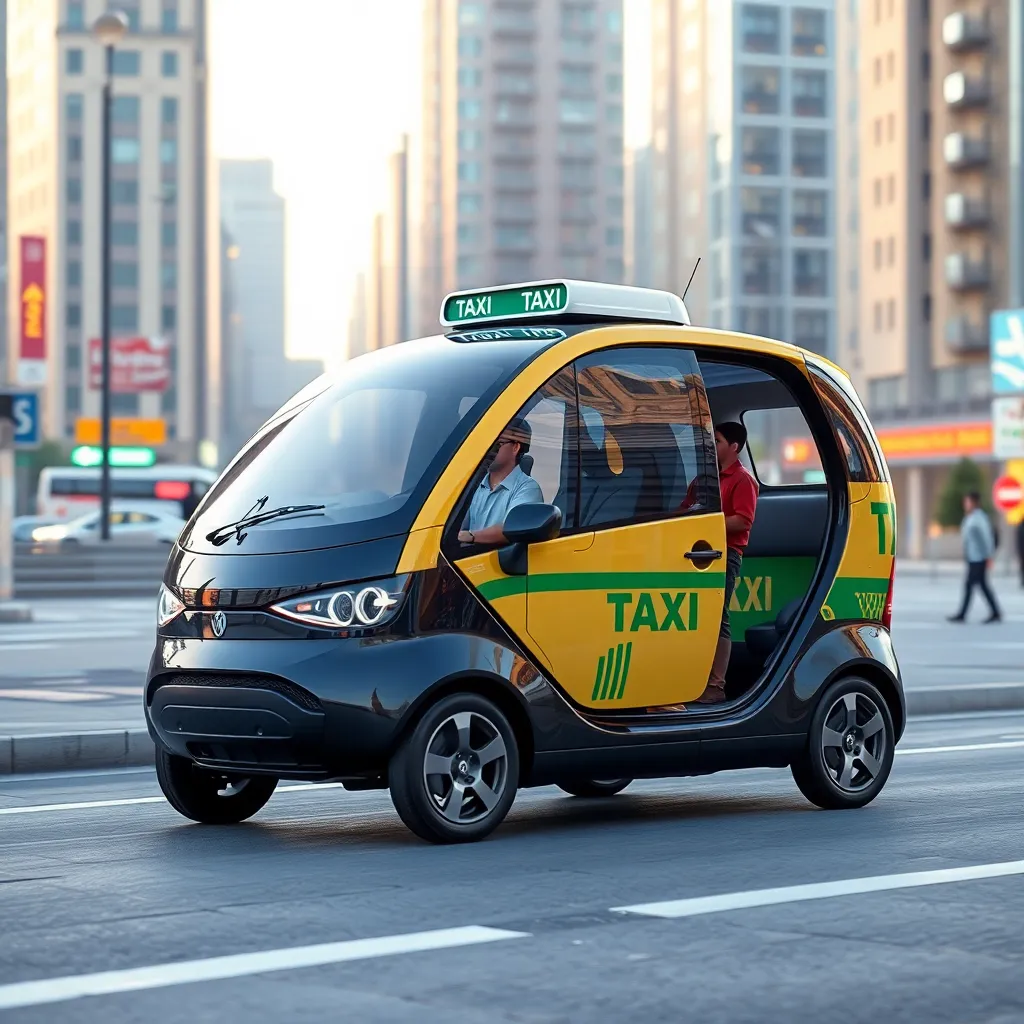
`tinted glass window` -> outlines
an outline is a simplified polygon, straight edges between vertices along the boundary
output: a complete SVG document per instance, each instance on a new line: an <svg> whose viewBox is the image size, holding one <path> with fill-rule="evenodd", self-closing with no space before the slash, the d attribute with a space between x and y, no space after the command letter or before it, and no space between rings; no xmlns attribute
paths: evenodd
<svg viewBox="0 0 1024 1024"><path fill-rule="evenodd" d="M580 407L580 448L581 466L579 526L583 528L675 516L690 492L694 511L718 510L719 502L713 433L694 356L687 351L660 347L631 349L592 355L576 364Z"/></svg>
<svg viewBox="0 0 1024 1024"><path fill-rule="evenodd" d="M523 359L530 359L537 345L528 343L459 344L436 338L375 351L350 361L329 387L289 412L275 417L248 445L215 486L185 543L191 548L208 549L207 533L246 516L266 494L265 510L300 504L324 505L315 514L265 523L249 532L242 553L314 549L402 533L409 529L424 496L472 425Z"/></svg>
<svg viewBox="0 0 1024 1024"><path fill-rule="evenodd" d="M835 382L812 368L812 378L816 389L826 408L845 460L851 482L882 482L884 477L869 439L869 431L858 410L852 406Z"/></svg>

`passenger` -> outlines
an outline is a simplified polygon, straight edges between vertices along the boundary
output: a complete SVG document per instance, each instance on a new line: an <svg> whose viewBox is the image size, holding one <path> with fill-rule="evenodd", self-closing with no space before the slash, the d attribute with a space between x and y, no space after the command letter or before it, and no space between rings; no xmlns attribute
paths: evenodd
<svg viewBox="0 0 1024 1024"><path fill-rule="evenodd" d="M696 702L703 705L720 703L726 701L725 678L729 664L732 644L729 614L729 606L741 568L743 553L748 541L755 514L758 495L758 486L752 475L740 463L739 456L747 442L747 430L740 422L725 422L717 425L715 432L716 451L719 470L722 509L725 519L727 555L724 603L719 637L708 684L703 694Z"/></svg>
<svg viewBox="0 0 1024 1024"><path fill-rule="evenodd" d="M520 468L520 463L529 450L532 434L530 426L524 419L516 417L503 432L491 454L487 473L472 498L470 507L458 537L462 544L500 545L508 543L501 528L510 509L523 503L542 503L544 499L540 485Z"/></svg>

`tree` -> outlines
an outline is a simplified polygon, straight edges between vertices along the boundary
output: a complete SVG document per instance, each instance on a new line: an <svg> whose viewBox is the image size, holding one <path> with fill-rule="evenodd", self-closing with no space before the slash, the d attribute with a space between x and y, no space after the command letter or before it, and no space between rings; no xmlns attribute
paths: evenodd
<svg viewBox="0 0 1024 1024"><path fill-rule="evenodd" d="M977 491L981 496L982 506L991 516L992 511L988 493L988 484L983 471L979 465L970 458L964 457L951 470L938 500L936 515L939 525L945 528L958 527L963 518L963 499L966 494Z"/></svg>

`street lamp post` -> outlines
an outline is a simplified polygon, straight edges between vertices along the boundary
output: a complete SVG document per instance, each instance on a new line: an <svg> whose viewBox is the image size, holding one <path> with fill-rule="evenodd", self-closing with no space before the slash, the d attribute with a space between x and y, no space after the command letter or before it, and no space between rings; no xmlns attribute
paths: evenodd
<svg viewBox="0 0 1024 1024"><path fill-rule="evenodd" d="M102 358L101 423L101 448L102 452L100 497L101 537L104 542L110 539L111 482L110 475L111 411L111 328L110 321L111 293L110 192L111 166L111 121L114 50L129 28L127 16L122 11L107 11L94 22L93 33L105 50L105 73L102 97L102 199L101 210L101 336Z"/></svg>

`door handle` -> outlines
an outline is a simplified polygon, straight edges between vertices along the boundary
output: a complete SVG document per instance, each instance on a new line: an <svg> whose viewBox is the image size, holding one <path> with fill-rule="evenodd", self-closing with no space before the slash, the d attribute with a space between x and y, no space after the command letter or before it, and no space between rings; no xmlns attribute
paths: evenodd
<svg viewBox="0 0 1024 1024"><path fill-rule="evenodd" d="M723 551L713 549L709 548L696 548L685 553L684 557L694 562L703 561L709 562L719 560L723 557Z"/></svg>

